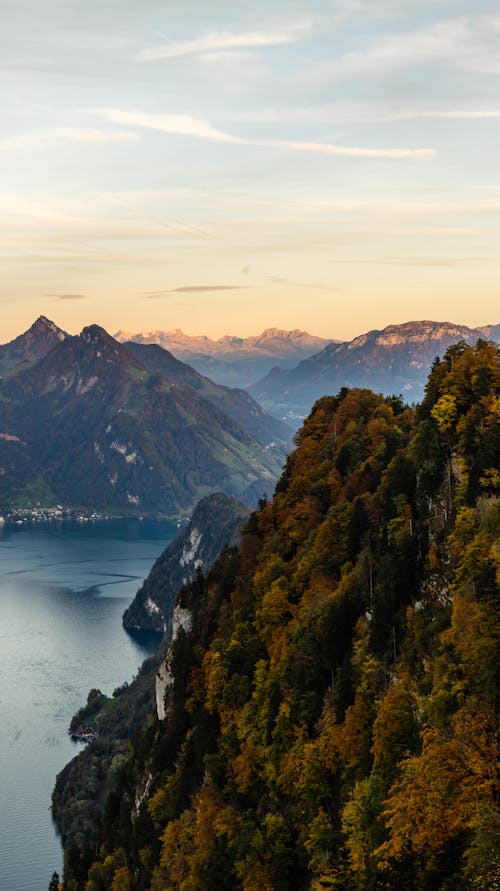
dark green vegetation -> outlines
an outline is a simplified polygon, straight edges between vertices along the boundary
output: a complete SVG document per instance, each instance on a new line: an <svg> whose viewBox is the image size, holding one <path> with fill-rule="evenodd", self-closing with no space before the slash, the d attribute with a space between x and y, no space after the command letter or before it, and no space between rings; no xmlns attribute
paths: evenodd
<svg viewBox="0 0 500 891"><path fill-rule="evenodd" d="M500 356L495 346L481 341L475 349L459 343L433 366L422 405L414 412L395 399L356 389L320 399L303 426L271 503L263 501L244 527L240 546L224 550L205 580L199 576L180 592L177 610L190 618L179 631L166 659L166 720L151 720L136 738L126 762L116 773L96 818L94 836L66 846L65 891L215 891L317 891L334 888L349 891L491 891L500 887L497 735L500 551Z"/></svg>
<svg viewBox="0 0 500 891"><path fill-rule="evenodd" d="M209 569L224 546L235 542L239 537L239 531L250 511L236 500L220 493L216 493L201 500L196 506L188 526L171 542L160 556L124 616L123 623L126 628L151 629L161 631L170 630L172 614L178 593L182 585L192 580L198 569L205 572Z"/></svg>
<svg viewBox="0 0 500 891"><path fill-rule="evenodd" d="M189 512L200 497L218 489L254 503L263 491L269 490L281 469L286 451L280 446L265 446L237 422L194 390L171 382L163 373L150 373L132 353L97 326L91 326L76 337L66 337L36 363L17 366L0 379L0 508L58 504L120 515L161 515L174 518Z"/></svg>
<svg viewBox="0 0 500 891"><path fill-rule="evenodd" d="M148 371L153 373L158 372L163 374L173 383L193 390L236 421L242 428L266 445L272 442L283 443L287 445L291 444L292 430L288 425L266 413L245 390L218 385L208 378L200 374L189 365L176 359L171 353L156 344L142 344L130 341L125 345L141 362Z"/></svg>
<svg viewBox="0 0 500 891"><path fill-rule="evenodd" d="M347 343L327 345L322 351L304 360L293 370L273 369L264 379L249 387L249 391L266 408L281 415L293 411L300 417L308 413L314 401L326 393L337 392L342 386L355 387L367 387L385 394L400 393L408 403L421 401L431 364L436 355L442 355L447 347L460 341L472 344L485 333L487 337L498 340L499 326L489 326L484 329L472 329L462 325L425 321L415 321L368 332Z"/></svg>
<svg viewBox="0 0 500 891"><path fill-rule="evenodd" d="M164 651L160 648L158 654L144 662L138 675L131 683L116 689L111 697L106 697L98 690L91 690L86 704L73 718L70 726L73 730L85 722L98 732L98 737L72 760L58 776L53 793L53 807L62 836L71 840L67 852L71 857L71 849L76 845L87 851L91 840L97 838L102 830L102 813L107 797L111 794L119 771L132 755L132 741L150 719L154 701L154 678Z"/></svg>

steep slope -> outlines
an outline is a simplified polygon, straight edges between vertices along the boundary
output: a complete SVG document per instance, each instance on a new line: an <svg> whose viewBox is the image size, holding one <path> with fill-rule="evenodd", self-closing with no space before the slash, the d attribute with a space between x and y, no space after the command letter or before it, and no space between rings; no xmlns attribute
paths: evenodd
<svg viewBox="0 0 500 891"><path fill-rule="evenodd" d="M301 360L312 355L332 340L318 337L296 329L291 331L275 328L268 328L262 334L244 338L227 335L217 340L213 340L206 336L188 336L179 329L171 331L156 331L132 334L128 332L120 331L114 336L121 341L133 341L145 344L157 344L168 350L176 357L188 363L199 372L217 383L233 387L247 387L267 373L271 368L277 364L284 368L292 368Z"/></svg>
<svg viewBox="0 0 500 891"><path fill-rule="evenodd" d="M405 400L412 402L422 399L425 382L434 358L444 353L448 346L459 341L473 343L481 336L478 330L455 324L422 321L389 326L382 330L371 331L343 344L330 344L319 353L303 361L294 370L273 369L265 379L248 388L252 395L266 408L284 416L290 413L304 416L317 398L326 393L336 393L343 387L368 387L386 394L402 394Z"/></svg>
<svg viewBox="0 0 500 891"><path fill-rule="evenodd" d="M126 346L141 362L148 371L162 373L173 383L193 389L196 393L209 401L235 420L242 428L265 444L282 443L288 447L291 443L292 429L286 424L265 412L246 391L218 385L200 374L189 365L177 359L169 352L157 344L142 344L127 340Z"/></svg>
<svg viewBox="0 0 500 891"><path fill-rule="evenodd" d="M117 775L104 807L83 844L67 844L65 891L120 888L213 891L310 891L316 889L436 891L497 889L499 872L498 746L497 727L500 570L500 352L484 342L476 348L454 345L432 369L423 403L417 411L363 389L320 399L302 428L272 502L260 505L243 530L240 547L224 551L205 581L198 577L181 591L174 614L174 640L160 673L159 718L136 741L133 755Z"/></svg>
<svg viewBox="0 0 500 891"><path fill-rule="evenodd" d="M239 531L250 511L233 498L219 493L215 493L201 500L196 506L188 526L171 542L157 560L133 601L124 614L123 623L126 628L166 631L170 628L173 610L178 592L183 585L191 581L199 570L207 573L224 546L235 543L239 537Z"/></svg>
<svg viewBox="0 0 500 891"><path fill-rule="evenodd" d="M121 514L159 514L175 518L190 511L199 498L215 489L245 498L246 489L258 485L264 492L280 469L281 457L242 430L234 420L190 389L172 384L162 374L149 374L136 357L97 326L89 326L78 337L68 337L36 364L0 382L1 419L0 440L0 505L54 503Z"/></svg>
<svg viewBox="0 0 500 891"><path fill-rule="evenodd" d="M44 316L40 316L28 330L7 344L0 345L0 372L7 370L23 362L30 363L43 357L55 346L69 335Z"/></svg>

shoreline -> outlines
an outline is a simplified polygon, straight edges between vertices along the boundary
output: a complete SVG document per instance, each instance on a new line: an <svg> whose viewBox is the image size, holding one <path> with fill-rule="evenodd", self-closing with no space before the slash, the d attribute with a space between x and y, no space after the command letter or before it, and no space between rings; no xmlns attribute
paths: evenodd
<svg viewBox="0 0 500 891"><path fill-rule="evenodd" d="M180 528L189 522L189 516L175 517L169 517L165 515L133 514L123 514L101 513L97 511L87 512L77 508L49 508L39 507L34 509L28 508L19 508L9 509L0 515L0 527L35 525L49 523L79 522L78 523L114 521L121 520L125 521L135 520L139 522L145 521L169 524Z"/></svg>

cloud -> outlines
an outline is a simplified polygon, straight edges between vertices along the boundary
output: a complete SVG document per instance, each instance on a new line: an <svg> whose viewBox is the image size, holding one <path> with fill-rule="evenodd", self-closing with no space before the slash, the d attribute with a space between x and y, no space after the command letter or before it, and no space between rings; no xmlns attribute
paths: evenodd
<svg viewBox="0 0 500 891"><path fill-rule="evenodd" d="M268 275L267 280L273 284L282 285L289 285L294 284L290 280L284 277L280 276L272 275Z"/></svg>
<svg viewBox="0 0 500 891"><path fill-rule="evenodd" d="M282 286L296 287L333 292L339 292L341 289L336 288L324 285L310 283L296 282L282 276L270 275L265 276L270 283Z"/></svg>
<svg viewBox="0 0 500 891"><path fill-rule="evenodd" d="M297 41L311 30L312 24L309 20L295 23L287 29L276 31L253 31L236 33L224 31L210 31L191 40L176 42L169 42L161 46L142 50L136 57L137 61L146 62L176 58L191 55L237 50L247 48L259 48L292 43Z"/></svg>
<svg viewBox="0 0 500 891"><path fill-rule="evenodd" d="M193 286L185 286L176 288L172 290L172 293L202 292L247 289L249 286L235 285L195 285Z"/></svg>
<svg viewBox="0 0 500 891"><path fill-rule="evenodd" d="M421 159L435 156L438 152L433 148L419 148L415 149L397 148L369 148L357 146L341 146L334 144L312 142L272 140L256 141L249 144L267 147L295 151L312 152L318 154L340 156L370 158L388 158L397 159L410 158Z"/></svg>
<svg viewBox="0 0 500 891"><path fill-rule="evenodd" d="M137 132L118 130L83 129L77 128L56 127L34 131L28 131L0 139L0 151L14 151L26 149L30 150L49 147L55 143L61 144L66 143L95 143L99 144L112 143L139 142L140 138Z"/></svg>
<svg viewBox="0 0 500 891"><path fill-rule="evenodd" d="M364 104L344 101L329 105L309 105L290 109L283 107L273 107L238 113L232 118L245 123L301 123L308 122L333 124L366 122L371 123L389 123L395 121L417 119L500 119L500 108L432 108L420 107L408 108L408 102L403 110L389 105Z"/></svg>
<svg viewBox="0 0 500 891"><path fill-rule="evenodd" d="M399 119L420 118L449 119L493 119L500 118L500 109L466 109L462 110L456 109L448 110L444 110L413 111L403 112L393 117Z"/></svg>
<svg viewBox="0 0 500 891"><path fill-rule="evenodd" d="M215 52L204 53L199 57L202 62L210 65L214 64L219 65L223 64L227 66L236 64L239 65L243 62L247 62L255 58L255 54L242 51L219 51Z"/></svg>
<svg viewBox="0 0 500 891"><path fill-rule="evenodd" d="M160 132L197 137L217 142L238 143L244 144L245 140L219 130L204 120L184 114L152 114L140 112L129 112L121 109L109 108L98 108L93 110L113 123L124 124L155 130Z"/></svg>
<svg viewBox="0 0 500 891"><path fill-rule="evenodd" d="M64 293L60 294L44 294L43 297L61 301L70 301L75 300L90 299L88 294L84 294L74 293Z"/></svg>
<svg viewBox="0 0 500 891"><path fill-rule="evenodd" d="M148 292L144 295L146 299L156 299L176 294L214 292L218 291L235 290L248 289L249 286L237 285L191 285L189 286L183 286L171 289L166 289Z"/></svg>
<svg viewBox="0 0 500 891"><path fill-rule="evenodd" d="M434 156L437 151L433 148L369 148L358 146L342 146L334 144L309 141L268 140L244 138L219 130L206 121L189 115L155 114L140 112L129 112L124 110L111 108L98 108L93 111L114 123L135 126L172 134L192 136L217 142L310 153L335 156L400 159L407 158L421 159Z"/></svg>
<svg viewBox="0 0 500 891"><path fill-rule="evenodd" d="M457 69L494 73L500 72L500 62L497 33L498 19L485 16L463 16L440 21L428 26L391 34L381 35L375 40L358 50L348 52L306 74L303 80L311 84L371 77L378 79L392 75L400 69L436 63L441 66Z"/></svg>
<svg viewBox="0 0 500 891"><path fill-rule="evenodd" d="M384 257L386 258L374 259L366 262L384 265L390 265L405 266L425 268L454 268L483 267L492 263L496 265L498 262L497 258L483 257L462 257L458 258L440 257Z"/></svg>

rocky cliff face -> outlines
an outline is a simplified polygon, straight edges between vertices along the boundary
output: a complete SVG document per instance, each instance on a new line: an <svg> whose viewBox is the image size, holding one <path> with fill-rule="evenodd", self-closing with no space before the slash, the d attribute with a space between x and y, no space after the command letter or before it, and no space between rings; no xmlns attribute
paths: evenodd
<svg viewBox="0 0 500 891"><path fill-rule="evenodd" d="M237 540L239 531L249 514L249 510L233 498L217 492L201 500L196 507L188 526L171 542L155 563L150 573L123 618L124 627L135 629L148 629L166 631L172 630L172 613L177 594L181 587L193 579L198 569L206 572L224 546Z"/></svg>
<svg viewBox="0 0 500 891"><path fill-rule="evenodd" d="M183 608L177 604L174 609L172 617L172 636L171 645L164 660L162 661L156 677L155 690L157 716L159 720L164 720L167 716L167 702L170 691L175 681L172 665L173 647L178 637L181 630L188 635L192 629L192 614L190 610Z"/></svg>

